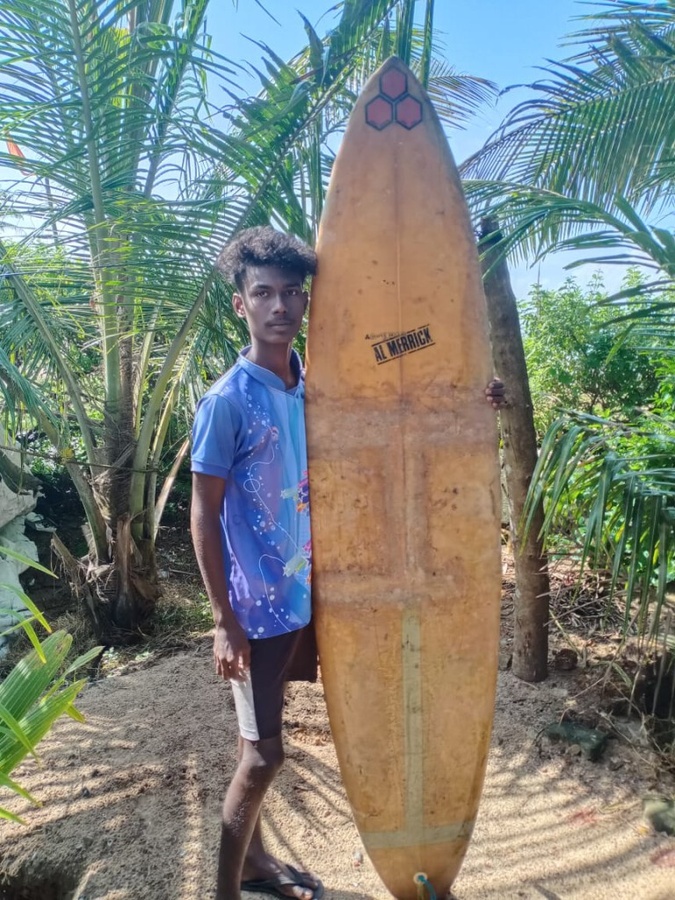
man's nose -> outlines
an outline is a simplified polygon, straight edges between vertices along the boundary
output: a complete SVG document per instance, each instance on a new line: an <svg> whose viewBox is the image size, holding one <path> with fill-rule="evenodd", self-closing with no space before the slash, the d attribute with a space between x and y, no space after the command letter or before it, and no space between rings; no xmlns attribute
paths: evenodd
<svg viewBox="0 0 675 900"><path fill-rule="evenodd" d="M284 296L281 292L274 295L273 302L273 312L276 314L285 313L287 309L286 301Z"/></svg>

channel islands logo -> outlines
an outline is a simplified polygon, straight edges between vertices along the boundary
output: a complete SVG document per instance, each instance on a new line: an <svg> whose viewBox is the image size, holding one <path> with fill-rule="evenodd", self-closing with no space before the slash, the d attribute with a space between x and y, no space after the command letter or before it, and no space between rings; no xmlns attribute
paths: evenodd
<svg viewBox="0 0 675 900"><path fill-rule="evenodd" d="M365 113L366 123L380 132L394 122L410 131L423 121L423 108L421 103L408 92L408 80L406 75L397 68L391 67L380 77L380 93L367 104Z"/></svg>
<svg viewBox="0 0 675 900"><path fill-rule="evenodd" d="M430 333L430 325L425 325L414 329L396 334L378 335L367 335L367 338L379 338L376 342L371 344L377 365L380 365L414 352L433 346L435 342Z"/></svg>

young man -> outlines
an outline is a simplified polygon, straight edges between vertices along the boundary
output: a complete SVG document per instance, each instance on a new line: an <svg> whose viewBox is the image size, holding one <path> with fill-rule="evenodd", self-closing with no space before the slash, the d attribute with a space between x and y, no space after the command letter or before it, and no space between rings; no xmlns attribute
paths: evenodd
<svg viewBox="0 0 675 900"><path fill-rule="evenodd" d="M266 852L261 838L260 811L264 797L283 760L281 732L284 684L302 630L310 621L310 537L304 409L304 385L300 358L291 345L300 328L308 301L304 282L317 270L315 253L299 241L265 226L244 231L221 253L216 266L237 288L232 300L237 315L246 319L252 341L229 371L210 388L199 403L194 425L192 459L193 483L191 529L196 555L215 618L214 656L217 673L232 683L240 731L238 767L224 799L216 900L239 900L242 889L302 900L319 900L324 890L320 880L281 862Z"/></svg>
<svg viewBox="0 0 675 900"><path fill-rule="evenodd" d="M247 320L252 344L243 350L233 368L209 389L199 404L194 424L192 458L193 484L191 526L193 543L215 619L214 656L217 673L232 683L240 731L238 767L224 799L216 900L239 900L242 889L302 900L317 900L324 894L320 880L281 862L264 851L259 818L263 799L283 760L281 729L284 686L294 652L311 617L310 588L310 538L304 415L304 385L300 358L292 347L309 301L304 282L317 270L315 253L302 243L267 226L243 231L221 254L216 265L237 288L232 301L237 314ZM502 384L496 379L486 389L486 399L497 409L504 404Z"/></svg>

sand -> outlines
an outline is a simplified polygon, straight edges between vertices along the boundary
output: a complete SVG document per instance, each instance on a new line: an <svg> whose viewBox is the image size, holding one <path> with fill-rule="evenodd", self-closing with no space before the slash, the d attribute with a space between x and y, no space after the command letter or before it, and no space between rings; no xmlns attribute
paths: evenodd
<svg viewBox="0 0 675 900"><path fill-rule="evenodd" d="M41 746L41 766L27 760L14 775L44 804L38 810L3 790L3 802L25 817L26 827L0 823L0 900L206 900L213 897L220 799L233 765L236 725L229 688L214 675L209 639L203 639L191 650L127 669L87 686L78 705L86 717L85 725L62 719ZM457 900L509 900L514 897L571 900L675 900L675 839L654 833L642 818L641 796L662 781L647 750L636 752L612 740L603 760L594 764L558 745L544 745L536 738L543 727L574 702L578 673L556 673L541 685L527 685L507 671L501 672L491 753L479 819L466 860L453 889ZM286 708L287 760L264 809L264 829L271 848L284 859L311 868L324 880L328 900L383 900L388 896L363 851L344 795L319 685L291 685Z"/></svg>

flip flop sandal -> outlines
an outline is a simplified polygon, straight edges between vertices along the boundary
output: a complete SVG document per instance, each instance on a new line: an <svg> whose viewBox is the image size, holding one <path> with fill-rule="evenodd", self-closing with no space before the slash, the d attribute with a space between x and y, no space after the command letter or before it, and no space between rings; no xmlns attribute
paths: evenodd
<svg viewBox="0 0 675 900"><path fill-rule="evenodd" d="M286 867L290 873L290 877L282 874L273 878L259 879L250 879L241 882L240 889L245 891L265 893L286 900L294 900L294 895L284 892L283 887L298 887L304 890L312 892L312 900L320 900L324 894L324 886L319 879L306 872L301 872L287 863Z"/></svg>

